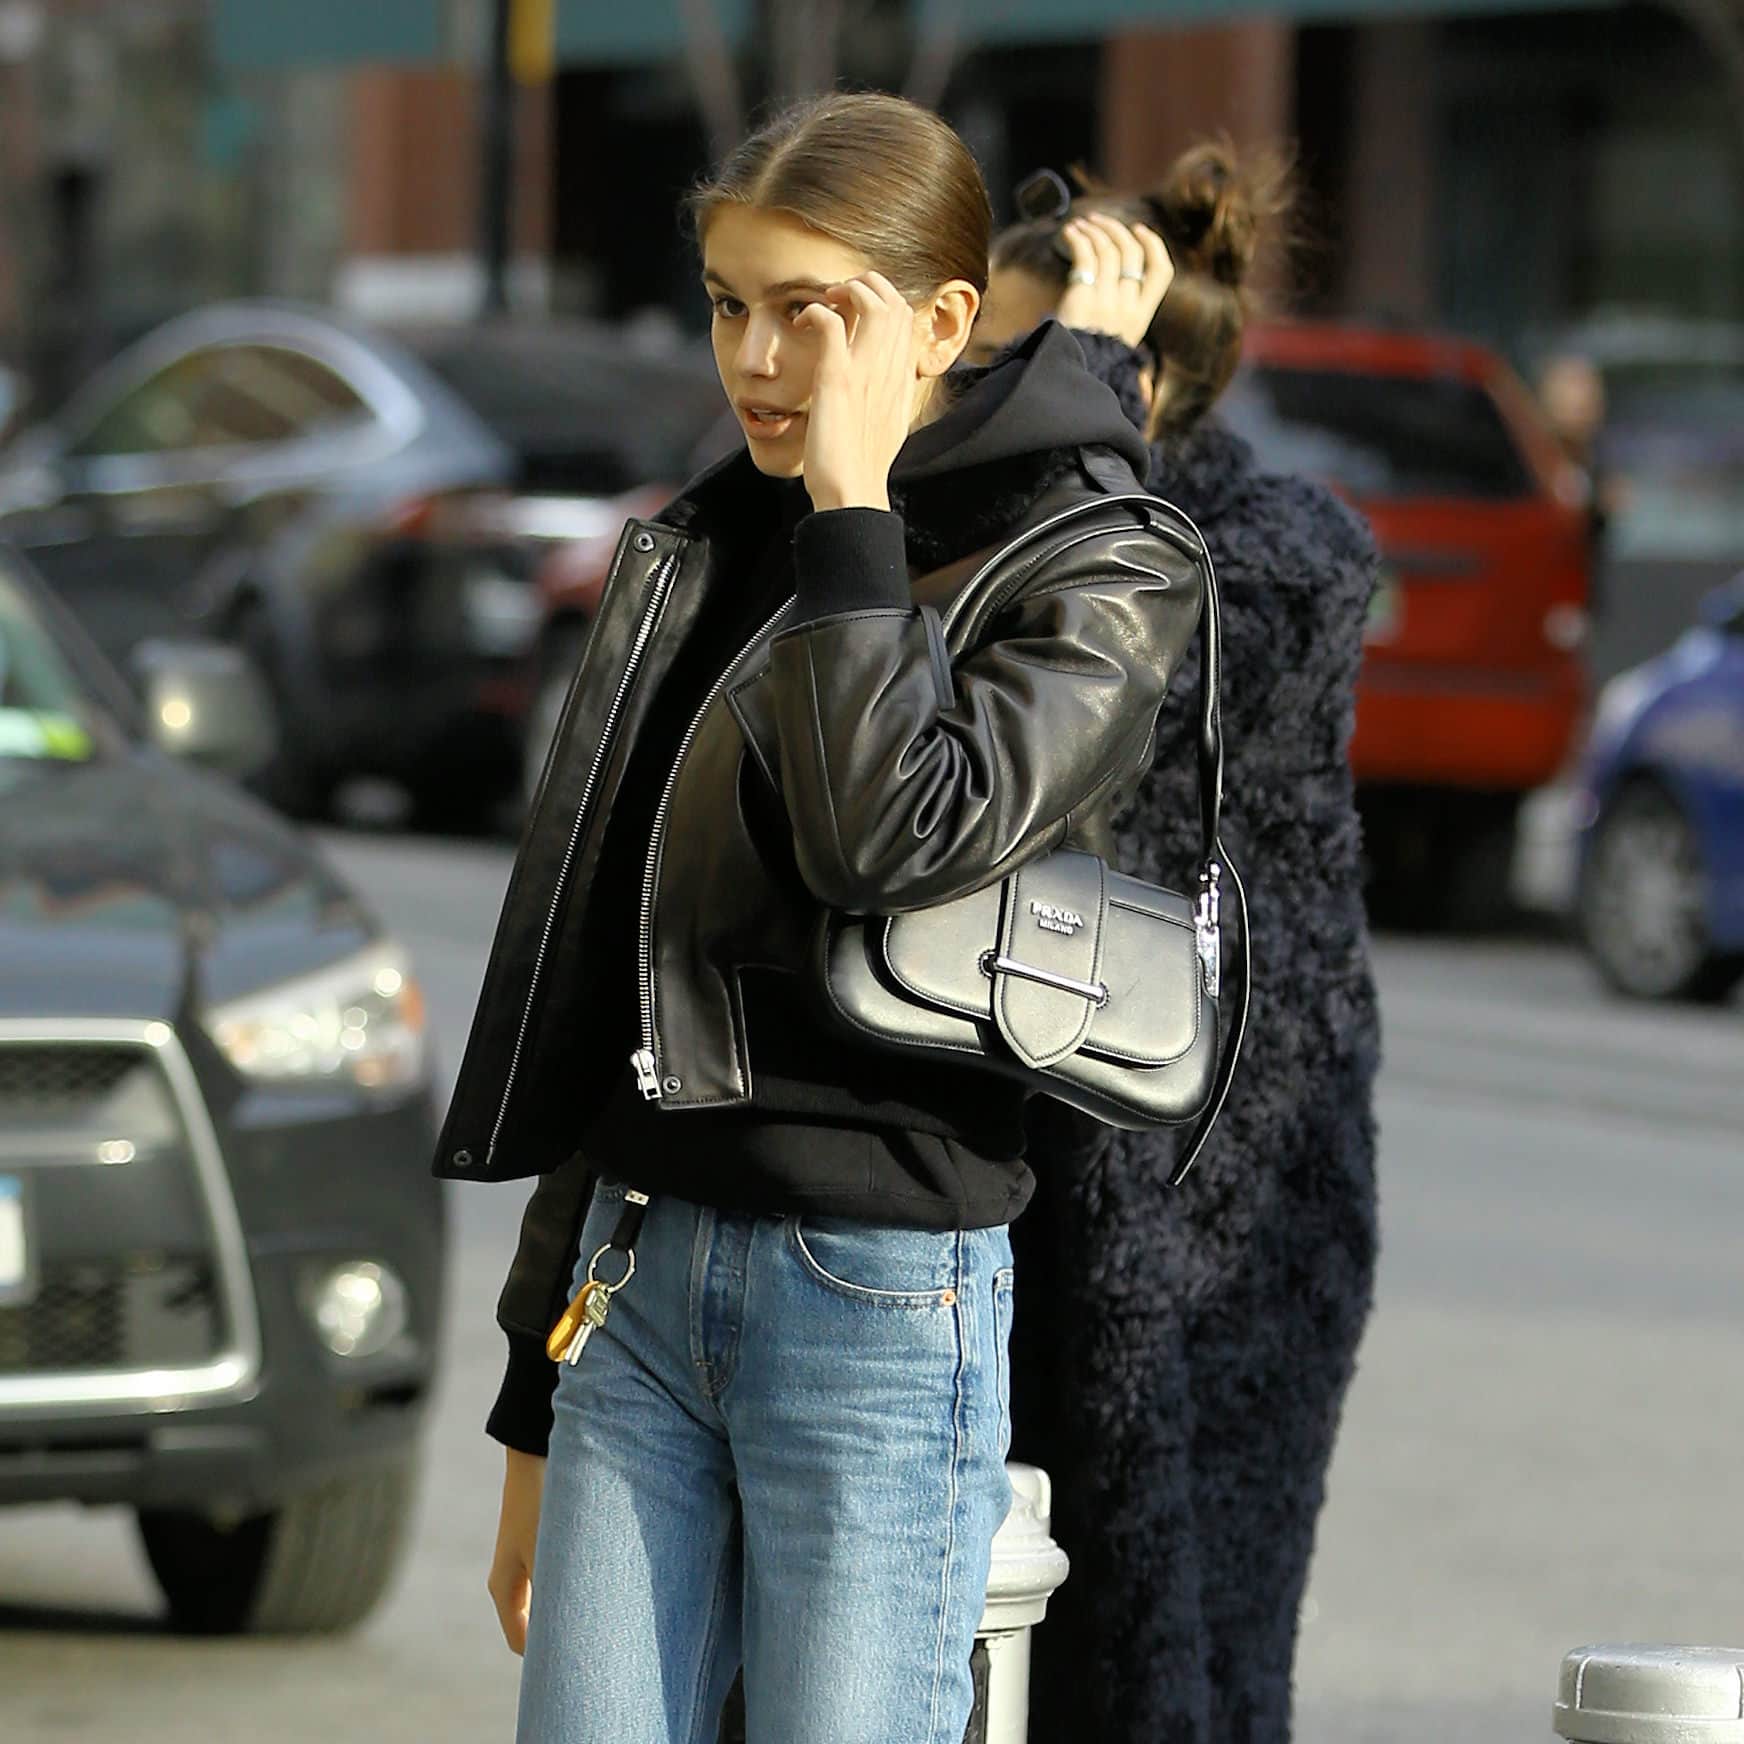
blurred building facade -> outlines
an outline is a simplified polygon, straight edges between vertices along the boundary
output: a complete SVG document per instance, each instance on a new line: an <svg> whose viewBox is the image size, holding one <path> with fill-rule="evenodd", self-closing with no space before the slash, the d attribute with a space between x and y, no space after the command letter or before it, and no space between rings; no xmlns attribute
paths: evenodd
<svg viewBox="0 0 1744 1744"><path fill-rule="evenodd" d="M1503 0L1309 0L1260 16L1242 0L695 0L515 0L518 69L511 288L519 307L623 315L653 307L699 323L703 306L674 208L732 108L810 78L907 87L944 108L982 157L998 202L1030 168L1084 162L1121 184L1142 183L1194 136L1225 129L1241 141L1299 141L1307 235L1298 302L1314 312L1393 316L1476 333L1516 351L1604 307L1653 307L1676 315L1744 319L1744 121L1712 43L1662 6L1519 8ZM0 357L26 362L52 394L116 345L172 311L221 294L330 298L360 310L464 317L477 302L479 85L491 0L0 0Z"/></svg>

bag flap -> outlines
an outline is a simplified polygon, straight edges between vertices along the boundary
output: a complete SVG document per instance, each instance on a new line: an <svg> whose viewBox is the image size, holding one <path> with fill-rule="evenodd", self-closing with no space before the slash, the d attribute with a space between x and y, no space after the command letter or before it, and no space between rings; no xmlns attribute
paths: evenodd
<svg viewBox="0 0 1744 1744"><path fill-rule="evenodd" d="M1197 1041L1202 1017L1202 981L1195 945L1191 902L1184 896L1111 871L1105 876L1106 904L1100 978L1110 990L1107 1006L1092 1010L1089 1031L1080 1046L1083 1053L1138 1066L1162 1066L1184 1057ZM1006 885L1001 883L940 905L870 922L865 942L884 979L926 1005L986 1024L995 1023L994 981L981 970L981 959L1001 943Z"/></svg>
<svg viewBox="0 0 1744 1744"><path fill-rule="evenodd" d="M1102 861L1090 854L1067 851L1050 853L1007 878L997 954L992 964L995 1021L1002 1037L1020 1062L1037 1070L1049 1066L1077 1050L1089 1032L1093 1015L1107 1000L1101 977L1107 910L1106 875Z"/></svg>

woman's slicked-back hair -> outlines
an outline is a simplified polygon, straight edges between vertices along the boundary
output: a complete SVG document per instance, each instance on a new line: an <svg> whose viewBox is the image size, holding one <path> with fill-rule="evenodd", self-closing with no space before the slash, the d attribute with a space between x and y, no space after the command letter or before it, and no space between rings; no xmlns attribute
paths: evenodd
<svg viewBox="0 0 1744 1744"><path fill-rule="evenodd" d="M701 240L714 213L727 204L790 214L836 241L861 253L911 302L918 302L952 279L966 280L980 292L986 289L992 221L990 201L978 165L960 138L941 117L905 99L881 93L831 93L788 107L737 146L711 177L692 190L687 203Z"/></svg>
<svg viewBox="0 0 1744 1744"><path fill-rule="evenodd" d="M1023 222L1001 233L993 247L993 267L1021 269L1064 291L1069 265L1055 244L1066 218L1098 211L1155 229L1168 248L1177 272L1144 340L1158 367L1150 435L1188 428L1210 409L1234 375L1254 298L1248 282L1257 252L1288 222L1291 173L1283 154L1268 151L1238 156L1227 138L1194 145L1172 163L1159 186L1139 195L1123 195L1079 177L1084 190L1065 216Z"/></svg>

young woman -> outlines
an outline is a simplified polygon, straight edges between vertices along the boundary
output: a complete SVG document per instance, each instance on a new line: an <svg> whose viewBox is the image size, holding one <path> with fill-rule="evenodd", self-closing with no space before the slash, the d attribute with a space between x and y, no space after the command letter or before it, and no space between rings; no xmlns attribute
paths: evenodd
<svg viewBox="0 0 1744 1744"><path fill-rule="evenodd" d="M1195 571L1175 558L1145 567L1131 526L1075 546L1070 564L1030 575L970 647L943 647L937 617L974 569L962 560L1071 503L1135 485L1145 446L1064 330L1050 324L991 370L954 376L985 288L991 213L974 161L941 120L898 99L832 95L791 112L742 145L693 201L720 376L747 442L654 520L627 530L561 721L507 896L437 1168L460 1179L541 1175L498 1311L512 1354L489 1430L509 1448L492 1592L511 1645L525 1648L519 1735L525 1744L685 1744L708 1739L741 1658L753 1744L960 1744L972 1703L970 1658L994 1536L1009 1503L1006 1344L1013 1286L1007 1225L1029 1197L1021 1091L965 1064L893 1059L829 1021L814 985L813 941L827 909L894 912L966 894L1060 843L1104 840L1112 794L1142 771L1155 716L1202 605ZM574 1363L547 1360L546 1332L592 1266L622 1289Z"/></svg>
<svg viewBox="0 0 1744 1744"><path fill-rule="evenodd" d="M1047 313L1115 336L1078 335L1089 360L1151 436L1150 488L1194 516L1215 556L1223 602L1227 789L1224 837L1249 886L1254 999L1237 1093L1184 1186L1166 1193L1167 1138L1068 1129L1040 1104L1029 1153L1039 1182L1035 1202L1013 1233L1023 1288L1013 1341L1014 1453L1047 1467L1055 1480L1055 1530L1074 1566L1035 1639L1031 1735L1208 1744L1285 1744L1296 1622L1338 1418L1370 1300L1375 1251L1373 1083L1379 1042L1360 883L1360 839L1345 748L1376 558L1365 528L1320 487L1259 471L1249 446L1208 417L1239 361L1250 263L1281 208L1269 176L1245 171L1224 147L1202 146L1180 158L1155 193L1135 199L1092 194L1061 215L1001 235L976 343L991 352ZM1166 882L1192 864L1196 828L1188 710L1166 706L1155 768L1117 829L1121 869ZM1141 227L1161 235L1174 271L1158 270ZM1026 1316L1024 1302L1046 1298L1047 1317Z"/></svg>

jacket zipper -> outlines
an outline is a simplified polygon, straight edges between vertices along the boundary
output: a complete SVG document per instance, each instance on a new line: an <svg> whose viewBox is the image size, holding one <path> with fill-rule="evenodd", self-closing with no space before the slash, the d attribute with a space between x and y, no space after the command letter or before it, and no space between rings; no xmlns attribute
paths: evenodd
<svg viewBox="0 0 1744 1744"><path fill-rule="evenodd" d="M536 953L523 1012L504 1082L503 1092L486 1155L487 1169L498 1143L523 1054L533 1008L561 900L598 780L611 746L617 723L678 564L679 553L670 554L654 572L652 592L630 651L591 764L556 880Z"/></svg>
<svg viewBox="0 0 1744 1744"><path fill-rule="evenodd" d="M759 629L721 673L686 729L662 792L651 831L649 851L644 870L638 933L638 985L641 1025L641 1047L631 1054L631 1062L642 1097L650 1101L660 1100L663 1092L654 1050L653 911L660 856L671 801L682 765L705 717L741 663L787 613L798 597L791 595Z"/></svg>

